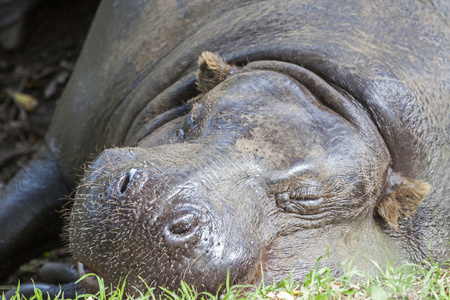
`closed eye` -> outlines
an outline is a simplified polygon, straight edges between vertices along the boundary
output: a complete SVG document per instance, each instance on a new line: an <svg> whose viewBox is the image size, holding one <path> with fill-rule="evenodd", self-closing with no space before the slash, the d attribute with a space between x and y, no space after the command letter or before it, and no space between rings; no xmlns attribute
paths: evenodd
<svg viewBox="0 0 450 300"><path fill-rule="evenodd" d="M275 195L275 199L277 206L281 208L287 212L296 213L304 215L315 214L321 211L325 204L329 200L329 196L322 195L302 193L301 189L290 192L286 192Z"/></svg>

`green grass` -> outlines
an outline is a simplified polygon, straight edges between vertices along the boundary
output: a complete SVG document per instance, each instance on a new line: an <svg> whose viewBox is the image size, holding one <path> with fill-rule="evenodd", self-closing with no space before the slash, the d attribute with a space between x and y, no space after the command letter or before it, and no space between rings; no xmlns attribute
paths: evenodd
<svg viewBox="0 0 450 300"><path fill-rule="evenodd" d="M207 293L199 293L190 285L183 283L177 291L170 291L164 288L148 287L146 291L141 292L141 296L133 299L151 300L156 299L184 300L219 299L225 300L244 299L374 299L378 300L387 299L450 299L450 260L440 264L426 261L420 264L409 263L398 267L388 264L386 268L382 269L374 262L380 272L379 276L373 277L353 269L349 266L342 264L343 276L333 277L331 270L327 267L319 269L317 260L316 267L300 282L295 282L289 277L278 284L266 285L262 283L258 286L231 286L228 280L215 295ZM108 296L103 283L99 278L100 292L96 295L81 295L76 299L101 300L126 299L123 290L124 283ZM37 300L48 299L47 295L43 295L39 290L35 290L35 296L28 299ZM162 296L155 296L154 292L158 289L162 289ZM25 299L16 294L14 300ZM65 299L61 296L53 299ZM1 300L7 300L3 296Z"/></svg>

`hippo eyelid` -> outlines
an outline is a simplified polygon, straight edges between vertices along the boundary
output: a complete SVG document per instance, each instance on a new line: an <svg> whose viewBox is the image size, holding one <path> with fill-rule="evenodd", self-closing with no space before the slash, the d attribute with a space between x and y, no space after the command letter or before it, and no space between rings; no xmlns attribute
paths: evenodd
<svg viewBox="0 0 450 300"><path fill-rule="evenodd" d="M280 193L275 194L275 199L278 201L284 202L295 201L301 201L305 202L309 201L313 201L321 199L330 199L329 195L324 195L321 191L314 187L302 186L300 188Z"/></svg>
<svg viewBox="0 0 450 300"><path fill-rule="evenodd" d="M323 195L323 194L316 185L313 185L309 186L303 186L290 192L290 198L293 199L307 201L312 200L316 200L320 198L330 198L326 195Z"/></svg>
<svg viewBox="0 0 450 300"><path fill-rule="evenodd" d="M324 207L325 203L329 200L329 196L314 195L316 194L309 195L301 193L300 195L296 190L292 193L287 192L278 194L275 197L276 205L282 209L286 212L290 213L294 213L302 215L314 215L318 213L321 213Z"/></svg>
<svg viewBox="0 0 450 300"><path fill-rule="evenodd" d="M320 212L326 205L330 198L328 193L323 190L323 186L321 184L316 178L306 177L300 178L298 175L293 178L289 178L283 182L279 182L276 189L272 192L277 206L286 212L290 213L294 213L302 215L313 215Z"/></svg>

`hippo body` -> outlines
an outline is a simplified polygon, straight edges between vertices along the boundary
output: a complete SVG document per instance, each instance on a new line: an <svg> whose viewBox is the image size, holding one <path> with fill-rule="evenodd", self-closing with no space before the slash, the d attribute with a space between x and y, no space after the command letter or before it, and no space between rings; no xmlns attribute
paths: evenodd
<svg viewBox="0 0 450 300"><path fill-rule="evenodd" d="M351 259L358 252L378 262L411 260L417 262L429 256L442 261L450 257L449 143L450 33L446 4L415 1L320 1L135 1L102 1L73 75L60 100L46 139L48 147L8 185L1 199L0 227L0 262L11 262L3 277L45 240L49 246L57 237L61 224L53 217L65 202L60 200L78 185L67 232L74 258L115 285L127 275L127 292L133 294L132 286L143 288L141 278L153 285L176 288L183 279L203 290L214 292L230 272L232 283L256 283L263 277L268 282L285 278L294 268L293 279L300 280L329 249L331 267L337 271L341 261ZM372 269L367 258L355 257L356 265L366 270ZM85 163L90 163L82 180L78 181ZM11 214L20 209L19 218ZM26 205L30 211L17 208Z"/></svg>

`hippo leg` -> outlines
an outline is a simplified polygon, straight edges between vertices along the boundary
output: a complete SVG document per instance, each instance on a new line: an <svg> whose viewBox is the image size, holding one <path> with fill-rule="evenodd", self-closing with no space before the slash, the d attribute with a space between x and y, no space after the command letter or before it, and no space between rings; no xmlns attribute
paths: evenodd
<svg viewBox="0 0 450 300"><path fill-rule="evenodd" d="M69 193L69 189L56 162L47 149L42 149L37 156L10 181L0 195L0 282L6 280L7 276L22 263L61 243L59 236L63 222L59 212L64 204L64 198Z"/></svg>

